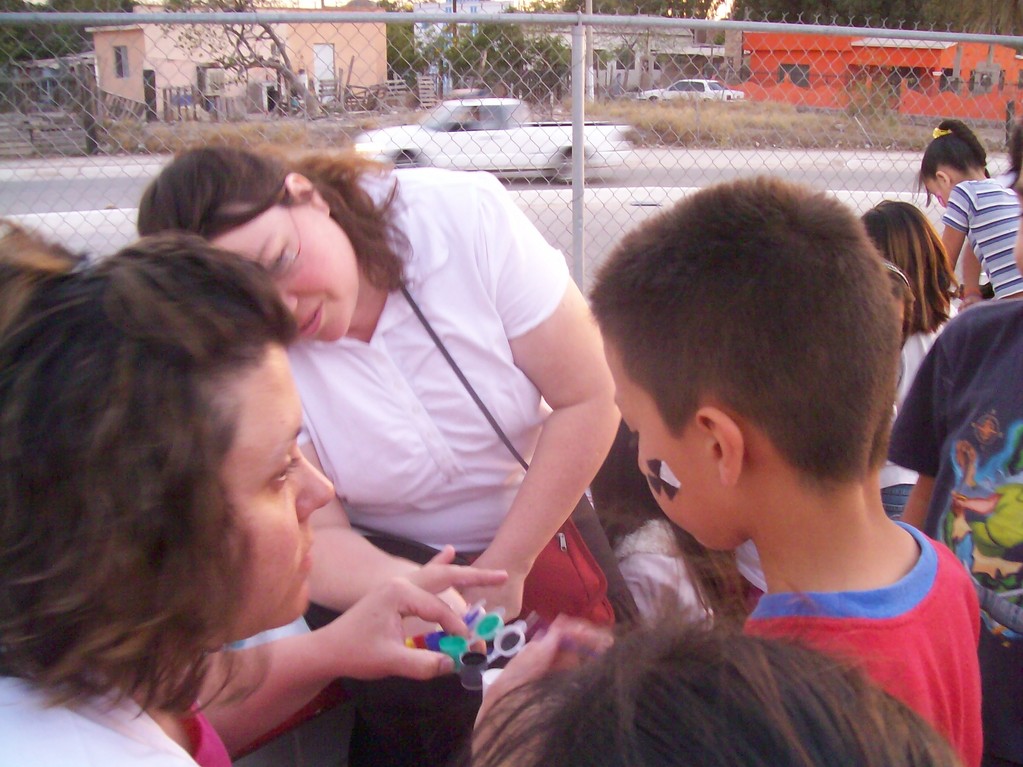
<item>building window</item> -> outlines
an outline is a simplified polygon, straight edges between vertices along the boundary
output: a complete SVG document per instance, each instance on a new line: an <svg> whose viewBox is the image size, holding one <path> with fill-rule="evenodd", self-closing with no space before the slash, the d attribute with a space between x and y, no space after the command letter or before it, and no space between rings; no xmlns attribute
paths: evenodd
<svg viewBox="0 0 1023 767"><path fill-rule="evenodd" d="M130 74L129 68L128 51L126 46L114 46L114 62L115 76L120 79L128 78Z"/></svg>
<svg viewBox="0 0 1023 767"><path fill-rule="evenodd" d="M787 80L799 87L806 88L810 87L810 66L805 64L780 64L777 78L779 83L783 83Z"/></svg>
<svg viewBox="0 0 1023 767"><path fill-rule="evenodd" d="M975 70L971 73L968 86L970 93L978 95L990 93L995 89L996 82L1001 82L1000 77L996 80L992 72Z"/></svg>
<svg viewBox="0 0 1023 767"><path fill-rule="evenodd" d="M946 68L941 71L939 79L939 91L944 92L956 92L959 88L959 80L953 76L954 72L953 68Z"/></svg>

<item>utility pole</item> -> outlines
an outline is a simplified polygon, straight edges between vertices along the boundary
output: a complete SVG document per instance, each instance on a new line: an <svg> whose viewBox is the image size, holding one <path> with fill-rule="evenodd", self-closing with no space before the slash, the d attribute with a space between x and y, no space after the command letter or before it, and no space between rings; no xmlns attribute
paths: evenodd
<svg viewBox="0 0 1023 767"><path fill-rule="evenodd" d="M593 27L588 24L585 28L585 90L586 98L590 101L594 101L595 79L595 72L593 64L594 55L593 38ZM585 0L585 14L592 17L593 11L593 0Z"/></svg>

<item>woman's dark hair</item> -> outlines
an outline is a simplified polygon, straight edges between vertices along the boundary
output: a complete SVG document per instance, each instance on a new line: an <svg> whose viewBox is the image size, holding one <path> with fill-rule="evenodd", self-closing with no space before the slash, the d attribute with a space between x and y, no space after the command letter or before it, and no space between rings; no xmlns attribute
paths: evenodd
<svg viewBox="0 0 1023 767"><path fill-rule="evenodd" d="M1020 194L1020 186L1021 174L1023 174L1023 123L1018 121L1014 123L1011 131L1008 144L1008 150L1010 165L1008 172L1011 176L1012 180L1012 187Z"/></svg>
<svg viewBox="0 0 1023 767"><path fill-rule="evenodd" d="M924 214L914 204L886 199L863 215L862 220L869 236L882 256L900 269L907 279L912 293L913 301L911 309L904 318L904 338L916 333L932 333L948 321L951 315L951 300L958 286L950 260L939 235Z"/></svg>
<svg viewBox="0 0 1023 767"><path fill-rule="evenodd" d="M963 173L979 170L983 171L985 177L989 177L986 151L973 131L960 120L947 119L938 124L935 136L925 150L921 163L918 179L919 186L924 189L924 181L935 177L940 166L947 166ZM927 203L930 204L930 193L927 193Z"/></svg>
<svg viewBox="0 0 1023 767"><path fill-rule="evenodd" d="M212 238L244 224L276 205L289 205L305 202L291 198L285 186L285 178L292 172L308 177L328 205L331 216L351 241L359 267L372 285L388 291L397 290L403 284L403 266L397 251L408 244L390 222L389 213L397 194L396 183L379 205L360 184L363 177L384 174L385 166L360 158L353 153L324 151L295 154L269 147L252 150L221 146L211 146L192 149L178 155L147 187L140 202L137 225L140 235L148 235L168 231L185 231Z"/></svg>
<svg viewBox="0 0 1023 767"><path fill-rule="evenodd" d="M595 510L613 549L624 538L651 520L666 520L665 516L651 492L645 477L638 467L638 447L635 435L622 420L609 453L590 486ZM671 531L685 567L705 607L711 610L718 624L740 625L748 614L745 596L746 584L736 565L734 551L710 551L682 528L672 523Z"/></svg>
<svg viewBox="0 0 1023 767"><path fill-rule="evenodd" d="M870 683L860 672L797 644L696 627L667 625L638 630L618 640L604 656L573 670L555 673L515 690L496 703L475 742L473 767L547 767L854 767L953 767L959 763L950 746L914 712Z"/></svg>
<svg viewBox="0 0 1023 767"><path fill-rule="evenodd" d="M247 545L236 526L219 473L234 438L236 407L221 396L225 384L262 362L270 345L286 345L295 337L295 323L263 270L194 236L180 234L146 239L85 270L44 269L20 280L17 273L32 270L17 243L0 242L4 294L20 291L20 309L0 330L0 674L22 678L61 704L98 695L133 696L143 707L182 711L193 705L206 670L206 655L226 641L236 619Z"/></svg>
<svg viewBox="0 0 1023 767"><path fill-rule="evenodd" d="M24 304L34 292L36 284L55 276L66 274L85 265L85 259L8 219L0 219L0 334L4 333L8 325L19 315Z"/></svg>

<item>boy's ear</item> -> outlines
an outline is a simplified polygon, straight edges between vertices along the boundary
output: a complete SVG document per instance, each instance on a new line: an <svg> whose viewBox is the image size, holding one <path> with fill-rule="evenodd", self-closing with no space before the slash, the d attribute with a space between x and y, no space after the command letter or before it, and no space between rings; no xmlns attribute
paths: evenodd
<svg viewBox="0 0 1023 767"><path fill-rule="evenodd" d="M719 408L711 406L703 406L695 414L695 423L702 433L711 439L712 460L717 469L719 480L725 487L735 487L744 468L745 450L745 439L741 427L731 416Z"/></svg>
<svg viewBox="0 0 1023 767"><path fill-rule="evenodd" d="M286 174L284 185L290 197L298 203L310 202L315 208L322 209L327 209L327 205L313 183L305 176L295 172Z"/></svg>

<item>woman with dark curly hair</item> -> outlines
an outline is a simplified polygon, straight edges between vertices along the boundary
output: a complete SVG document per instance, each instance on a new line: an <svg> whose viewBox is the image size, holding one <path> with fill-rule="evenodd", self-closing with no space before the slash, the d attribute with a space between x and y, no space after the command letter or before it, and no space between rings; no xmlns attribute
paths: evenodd
<svg viewBox="0 0 1023 767"><path fill-rule="evenodd" d="M293 319L260 269L187 235L149 239L91 266L0 221L0 460L0 740L4 763L24 765L198 765L217 767L231 763L224 745L197 706L264 680L263 709L225 706L222 717L246 718L256 732L270 720L283 719L338 673L364 677L406 672L428 677L450 669L450 658L405 647L400 617L414 613L465 634L465 625L440 599L415 585L438 591L452 585L501 582L503 575L447 566L452 550L419 573L381 588L322 631L278 642L271 651L220 652L227 644L296 619L308 605L312 512L332 496L332 486L303 456L297 444L302 412L284 348L296 335ZM286 695L280 681L292 672L289 655L302 654L309 678L294 678ZM313 678L314 657L321 657L319 678Z"/></svg>

